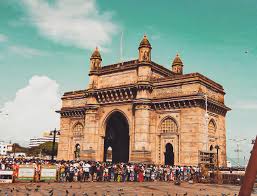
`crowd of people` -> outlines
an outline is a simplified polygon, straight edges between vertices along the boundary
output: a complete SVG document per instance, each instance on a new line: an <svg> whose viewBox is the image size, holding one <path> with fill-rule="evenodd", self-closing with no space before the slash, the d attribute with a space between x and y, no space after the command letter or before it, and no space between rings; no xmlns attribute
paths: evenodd
<svg viewBox="0 0 257 196"><path fill-rule="evenodd" d="M20 165L28 164L32 164L35 168L35 172L39 175L40 167L43 165L47 165L52 164L56 165L57 171L57 180L60 182L85 182L89 181L110 182L132 182L155 181L173 181L178 180L187 181L191 180L197 182L201 176L201 172L199 167L189 166L179 166L159 165L139 163L115 163L105 162L83 161L57 161L53 163L50 161L42 160L36 159L38 160L14 159L2 159L0 162L0 169L4 170L8 169L12 170L16 170Z"/></svg>

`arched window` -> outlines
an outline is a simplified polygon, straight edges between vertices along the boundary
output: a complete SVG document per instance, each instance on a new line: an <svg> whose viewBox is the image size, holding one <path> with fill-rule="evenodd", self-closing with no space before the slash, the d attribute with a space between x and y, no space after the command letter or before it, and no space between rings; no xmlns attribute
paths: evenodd
<svg viewBox="0 0 257 196"><path fill-rule="evenodd" d="M209 121L208 127L208 131L209 137L214 138L215 137L216 127L215 121L213 119Z"/></svg>
<svg viewBox="0 0 257 196"><path fill-rule="evenodd" d="M178 132L178 128L176 123L172 118L168 118L166 119L161 123L160 132L163 133L174 133Z"/></svg>
<svg viewBox="0 0 257 196"><path fill-rule="evenodd" d="M75 125L73 129L73 137L76 138L83 137L83 125L79 123Z"/></svg>

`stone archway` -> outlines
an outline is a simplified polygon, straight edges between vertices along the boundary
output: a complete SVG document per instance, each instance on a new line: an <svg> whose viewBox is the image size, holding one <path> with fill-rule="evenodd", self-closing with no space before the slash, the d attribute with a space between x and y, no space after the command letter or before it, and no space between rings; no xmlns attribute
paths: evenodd
<svg viewBox="0 0 257 196"><path fill-rule="evenodd" d="M171 143L167 143L165 146L165 153L164 151L165 159L165 165L169 165L173 166L174 164L174 158L173 145Z"/></svg>
<svg viewBox="0 0 257 196"><path fill-rule="evenodd" d="M111 146L112 152L112 162L116 163L119 162L128 162L129 160L129 126L128 122L126 118L121 112L115 111L109 117L106 122L106 127L104 141L104 161L106 161L108 157L107 156L108 150Z"/></svg>

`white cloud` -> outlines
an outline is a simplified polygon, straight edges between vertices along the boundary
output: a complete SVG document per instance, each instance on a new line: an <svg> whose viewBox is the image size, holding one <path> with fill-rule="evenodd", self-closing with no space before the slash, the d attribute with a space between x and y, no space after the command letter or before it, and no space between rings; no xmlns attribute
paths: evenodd
<svg viewBox="0 0 257 196"><path fill-rule="evenodd" d="M2 34L0 34L0 42L3 42L8 41L8 37L6 35Z"/></svg>
<svg viewBox="0 0 257 196"><path fill-rule="evenodd" d="M16 96L13 101L6 102L0 110L3 113L0 113L0 130L1 140L9 140L11 139L17 141L28 141L32 137L37 136L41 136L41 133L46 130L51 130L59 127L59 115L54 112L60 108L60 97L58 93L59 86L56 81L52 80L45 76L34 76L29 80L29 84L25 87L17 91ZM5 115L7 112L8 116Z"/></svg>
<svg viewBox="0 0 257 196"><path fill-rule="evenodd" d="M13 45L8 47L8 51L9 51L18 55L20 55L24 57L25 57L29 58L27 57L42 56L46 56L47 54L46 52L33 48L27 47L25 46Z"/></svg>
<svg viewBox="0 0 257 196"><path fill-rule="evenodd" d="M249 101L245 100L246 101L239 101L234 104L233 103L234 107L232 108L238 109L253 110L257 110L257 100L253 101Z"/></svg>
<svg viewBox="0 0 257 196"><path fill-rule="evenodd" d="M42 35L58 43L66 45L71 45L80 48L92 49L96 46L102 47L107 44L111 42L111 36L117 32L118 26L112 22L111 13L109 12L100 13L96 5L95 0L56 0L50 3L49 1L45 0L22 0L27 9L32 22L39 30Z"/></svg>

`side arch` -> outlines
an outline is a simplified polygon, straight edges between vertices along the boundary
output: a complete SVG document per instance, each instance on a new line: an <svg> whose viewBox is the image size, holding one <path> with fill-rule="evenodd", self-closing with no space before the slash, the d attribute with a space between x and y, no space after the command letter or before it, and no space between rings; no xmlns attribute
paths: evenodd
<svg viewBox="0 0 257 196"><path fill-rule="evenodd" d="M84 123L79 120L76 121L71 124L71 128L72 132L77 125L81 125L83 128L84 130Z"/></svg>
<svg viewBox="0 0 257 196"><path fill-rule="evenodd" d="M165 116L160 122L158 126L158 132L161 133L174 133L178 134L179 130L179 127L177 122L175 118L169 115L170 116ZM165 126L167 125L166 130L168 132L163 131L165 130Z"/></svg>
<svg viewBox="0 0 257 196"><path fill-rule="evenodd" d="M211 118L208 123L208 127L210 125L214 127L215 130L217 130L217 126L216 121L212 118Z"/></svg>
<svg viewBox="0 0 257 196"><path fill-rule="evenodd" d="M217 130L217 125L214 119L213 118L209 120L208 125L208 133L209 137L214 138Z"/></svg>

